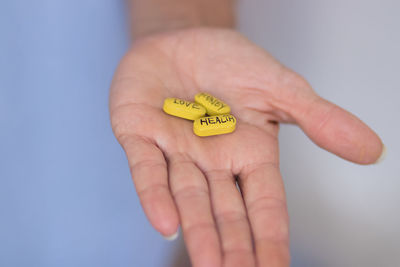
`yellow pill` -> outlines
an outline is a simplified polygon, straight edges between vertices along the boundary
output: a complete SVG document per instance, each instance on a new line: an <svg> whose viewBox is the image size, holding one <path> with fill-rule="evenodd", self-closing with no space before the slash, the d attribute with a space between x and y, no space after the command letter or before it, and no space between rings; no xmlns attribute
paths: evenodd
<svg viewBox="0 0 400 267"><path fill-rule="evenodd" d="M207 117L199 118L194 121L193 128L194 133L199 136L208 136L224 134L230 133L235 130L236 123L236 119L233 115L227 114L223 114L225 115L220 115Z"/></svg>
<svg viewBox="0 0 400 267"><path fill-rule="evenodd" d="M211 116L216 115L226 114L230 113L230 107L225 103L209 94L205 93L199 93L195 95L195 102L200 104L206 108L207 112L207 114Z"/></svg>
<svg viewBox="0 0 400 267"><path fill-rule="evenodd" d="M190 120L194 120L198 118L203 117L206 113L206 109L202 106L196 103L176 98L167 98L164 102L163 109L166 113L171 115Z"/></svg>

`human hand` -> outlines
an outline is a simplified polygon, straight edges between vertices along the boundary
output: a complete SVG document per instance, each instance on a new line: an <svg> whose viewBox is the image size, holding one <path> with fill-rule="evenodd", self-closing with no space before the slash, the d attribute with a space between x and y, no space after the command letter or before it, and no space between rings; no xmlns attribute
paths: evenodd
<svg viewBox="0 0 400 267"><path fill-rule="evenodd" d="M331 103L318 97L305 80L273 59L269 54L234 31L214 29L199 28L171 32L147 37L137 42L121 63L115 75L110 94L110 113L114 133L126 152L135 186L144 210L153 227L164 236L174 235L180 224L193 266L285 266L289 265L288 232L288 220L284 188L279 169L278 138L279 122L298 124L317 145L348 160L362 164L374 163L382 153L383 146L378 136L357 118ZM197 92L209 92L229 104L237 121L236 131L231 134L208 137L197 137L192 131L192 122L165 114L162 110L163 100L170 96L192 101ZM236 187L237 180L240 190Z"/></svg>

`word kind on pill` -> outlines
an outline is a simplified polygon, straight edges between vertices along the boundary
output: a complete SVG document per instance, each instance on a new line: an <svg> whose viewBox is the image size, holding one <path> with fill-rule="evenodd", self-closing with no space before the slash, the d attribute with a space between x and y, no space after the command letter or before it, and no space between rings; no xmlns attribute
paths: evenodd
<svg viewBox="0 0 400 267"><path fill-rule="evenodd" d="M225 103L211 95L206 93L199 93L195 95L195 102L200 104L206 108L207 114L211 116L218 115L226 114L230 113L230 107Z"/></svg>
<svg viewBox="0 0 400 267"><path fill-rule="evenodd" d="M174 116L190 120L194 120L201 117L205 116L206 112L206 109L202 106L196 103L176 98L167 98L164 102L163 109L166 113Z"/></svg>
<svg viewBox="0 0 400 267"><path fill-rule="evenodd" d="M224 134L230 133L234 131L236 126L236 119L233 115L227 114L219 115L199 118L194 121L193 128L194 133L199 136L208 136Z"/></svg>

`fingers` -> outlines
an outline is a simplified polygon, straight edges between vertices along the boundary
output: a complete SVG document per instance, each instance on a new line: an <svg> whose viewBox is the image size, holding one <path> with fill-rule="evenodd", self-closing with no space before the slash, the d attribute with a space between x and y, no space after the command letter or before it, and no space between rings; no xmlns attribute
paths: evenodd
<svg viewBox="0 0 400 267"><path fill-rule="evenodd" d="M213 209L222 245L223 257L223 266L230 267L241 267L245 266L248 267L255 266L255 261L251 233L247 216L242 197L236 186L236 182L230 171L218 170L214 170L206 173L209 182Z"/></svg>
<svg viewBox="0 0 400 267"><path fill-rule="evenodd" d="M163 154L154 144L140 137L134 136L122 136L119 140L126 153L129 163L133 180L140 200L145 213L153 227L165 237L173 236L177 232L179 224L179 219L176 207L169 189L167 167Z"/></svg>
<svg viewBox="0 0 400 267"><path fill-rule="evenodd" d="M341 108L315 95L307 99L297 101L291 106L290 111L297 123L310 138L319 146L343 158L356 163L363 164L369 164L377 162L383 152L384 147L379 137L365 124L355 116Z"/></svg>
<svg viewBox="0 0 400 267"><path fill-rule="evenodd" d="M212 214L211 205L209 195L208 184L203 174L193 162L189 158L182 154L169 155L169 172L171 187L179 212L181 221L181 225L188 251L194 267L219 267L221 264L221 251L216 226Z"/></svg>
<svg viewBox="0 0 400 267"><path fill-rule="evenodd" d="M283 183L278 168L275 164L266 163L255 166L255 165L245 168L240 175L239 183L245 202L255 244L257 266L269 267L272 266L289 266L289 247L288 218Z"/></svg>

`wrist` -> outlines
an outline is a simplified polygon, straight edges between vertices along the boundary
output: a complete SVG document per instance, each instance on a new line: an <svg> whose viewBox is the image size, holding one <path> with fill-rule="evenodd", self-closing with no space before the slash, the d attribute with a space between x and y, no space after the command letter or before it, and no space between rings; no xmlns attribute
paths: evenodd
<svg viewBox="0 0 400 267"><path fill-rule="evenodd" d="M136 39L148 35L176 30L203 27L233 28L235 24L234 7L234 0L177 0L167 1L170 6L165 7L166 1L160 0L137 0L132 2L132 21L131 19L133 37Z"/></svg>
<svg viewBox="0 0 400 267"><path fill-rule="evenodd" d="M200 27L204 27L206 23L192 19L180 19L176 18L172 19L163 19L159 18L152 20L143 20L134 22L134 24L140 24L140 27L132 27L132 34L134 39L140 39L147 36L155 34L159 34L177 30L180 30Z"/></svg>

